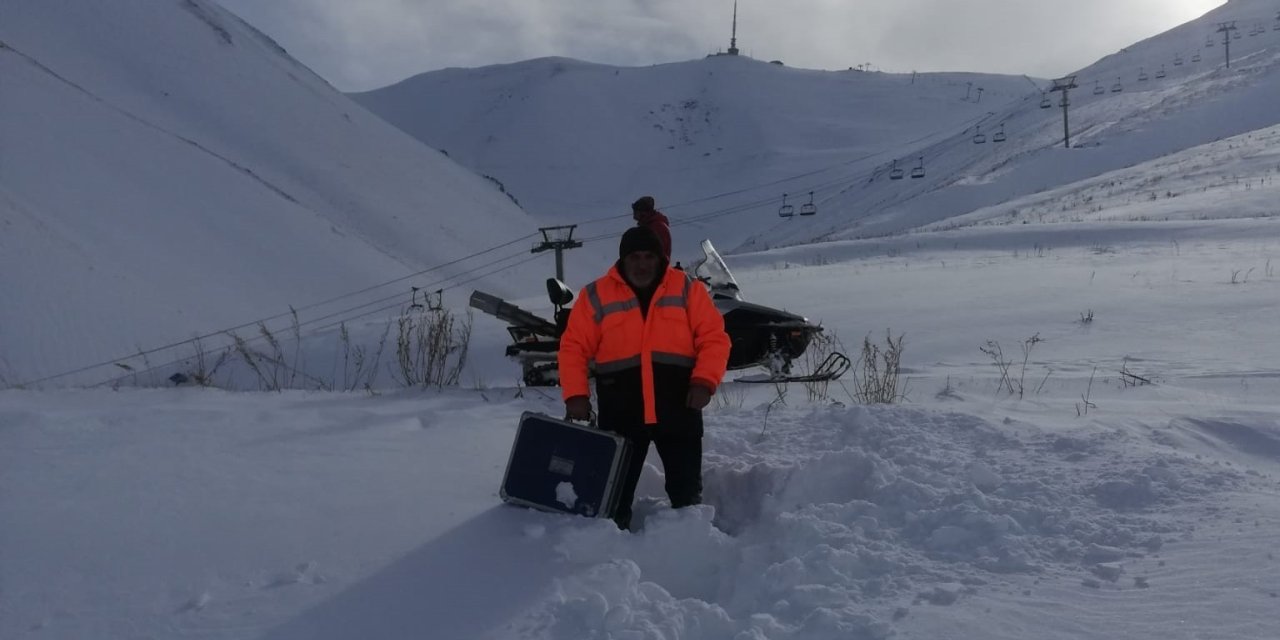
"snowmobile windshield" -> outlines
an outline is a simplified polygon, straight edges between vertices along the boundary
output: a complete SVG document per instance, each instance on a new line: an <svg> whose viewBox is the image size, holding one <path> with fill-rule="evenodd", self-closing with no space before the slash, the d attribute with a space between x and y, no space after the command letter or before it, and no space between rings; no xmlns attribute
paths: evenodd
<svg viewBox="0 0 1280 640"><path fill-rule="evenodd" d="M703 240L701 244L704 256L694 269L694 275L708 286L713 298L729 298L742 300L739 287L725 263L709 240Z"/></svg>

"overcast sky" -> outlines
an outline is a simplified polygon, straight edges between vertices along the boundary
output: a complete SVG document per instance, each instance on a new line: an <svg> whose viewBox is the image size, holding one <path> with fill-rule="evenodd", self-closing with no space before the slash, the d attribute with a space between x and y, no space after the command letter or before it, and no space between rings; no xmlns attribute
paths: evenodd
<svg viewBox="0 0 1280 640"><path fill-rule="evenodd" d="M267 34L342 91L359 91L381 87L423 72L449 67L474 67L555 55L614 65L636 66L698 58L728 47L734 0L217 0ZM842 69L867 63L884 71L977 71L1055 77L1075 71L1116 50L1197 17L1222 4L1222 0L822 0L739 0L737 43L743 54L806 69Z"/></svg>

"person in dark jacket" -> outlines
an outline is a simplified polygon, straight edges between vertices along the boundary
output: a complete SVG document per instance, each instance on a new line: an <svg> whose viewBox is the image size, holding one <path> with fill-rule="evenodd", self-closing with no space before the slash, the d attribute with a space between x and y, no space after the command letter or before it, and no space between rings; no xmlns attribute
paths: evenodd
<svg viewBox="0 0 1280 640"><path fill-rule="evenodd" d="M582 289L571 312L558 352L560 379L568 418L588 420L592 412L587 364L594 361L600 427L627 437L632 445L614 519L621 529L630 529L635 490L650 443L654 444L666 470L666 491L674 509L701 503L702 413L725 374L731 344L721 317L704 285L667 264L660 239L649 227L629 228L620 241L618 261L606 274Z"/></svg>
<svg viewBox="0 0 1280 640"><path fill-rule="evenodd" d="M672 245L669 220L666 216L655 208L655 199L651 196L643 196L632 203L633 217L638 226L647 227L654 231L660 240L662 247L662 254L669 264L671 257L671 249Z"/></svg>

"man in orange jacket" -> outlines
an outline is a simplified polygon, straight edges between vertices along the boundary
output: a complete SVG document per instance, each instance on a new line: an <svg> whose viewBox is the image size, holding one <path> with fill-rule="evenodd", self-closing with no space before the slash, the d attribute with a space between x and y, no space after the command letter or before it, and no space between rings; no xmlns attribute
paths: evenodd
<svg viewBox="0 0 1280 640"><path fill-rule="evenodd" d="M672 243L669 220L664 214L655 208L655 199L651 196L643 196L632 203L633 218L639 226L647 227L653 230L661 242L665 259L670 263L671 257L671 247Z"/></svg>
<svg viewBox="0 0 1280 640"><path fill-rule="evenodd" d="M603 276L584 288L572 310L559 348L559 373L568 418L589 419L591 410L588 366L594 361L601 427L627 437L632 445L614 521L623 529L630 529L634 494L650 442L654 444L666 470L666 491L674 509L701 503L702 412L725 374L731 344L721 317L704 286L681 271L669 267L660 238L648 227L632 227L621 237L618 262Z"/></svg>

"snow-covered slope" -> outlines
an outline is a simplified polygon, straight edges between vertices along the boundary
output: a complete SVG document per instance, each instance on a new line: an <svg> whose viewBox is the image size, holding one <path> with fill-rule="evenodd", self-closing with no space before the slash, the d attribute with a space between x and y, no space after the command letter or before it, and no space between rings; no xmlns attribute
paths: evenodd
<svg viewBox="0 0 1280 640"><path fill-rule="evenodd" d="M208 0L128 0L90 4L74 0L6 1L0 28L0 295L0 379L14 384L288 311L413 274L494 246L488 229L501 227L507 240L534 231L526 215L492 184L369 114L297 62L267 38ZM410 284L434 288L451 284L439 281L505 255L497 252L299 313L304 331L321 325L312 319L392 295L409 299ZM521 281L518 275L493 284L499 291ZM358 312L328 317L325 325Z"/></svg>
<svg viewBox="0 0 1280 640"><path fill-rule="evenodd" d="M1273 640L1280 636L1275 528L1280 525L1280 342L1274 340L1277 292L1273 220L1211 220L1005 226L792 247L730 260L747 296L821 317L854 348L859 335L905 332L903 405L858 406L852 376L824 389L726 383L705 415L703 506L668 510L660 461L651 452L639 485L640 532L620 533L611 522L504 507L497 495L520 412L563 410L556 394L511 386L511 368L486 370L487 386L382 393L237 393L205 388L0 391L0 638L55 640L130 637L284 640L414 639L885 640L898 638L1020 640ZM1003 344L1006 370L978 349ZM1258 267L1234 285L1228 270Z"/></svg>
<svg viewBox="0 0 1280 640"><path fill-rule="evenodd" d="M1063 185L1280 122L1280 115L1272 107L1280 98L1280 40L1275 3L1258 0L1234 0L1200 18L1126 48L1074 74L1077 87L1070 92L1068 118L1072 149L1065 148L1061 93L1034 92L1012 107L994 112L977 127L959 131L939 143L906 149L903 156L923 156L930 169L927 179L896 184L886 178L884 167L859 177L830 198L832 217L802 225L777 226L755 244L804 242L817 236L826 239L863 237L897 232ZM1227 70L1219 22L1236 21L1239 38L1231 40L1232 66ZM998 144L991 137L1002 130L1008 139ZM977 134L986 135L987 143L973 143Z"/></svg>
<svg viewBox="0 0 1280 640"><path fill-rule="evenodd" d="M520 412L562 410L555 391L520 387L497 322L478 326L463 388L335 393L235 393L222 389L0 389L0 638L51 640L131 637L282 640L647 638L652 640L1129 639L1280 639L1275 531L1280 524L1280 342L1274 338L1280 277L1275 213L1278 125L1166 153L1156 144L1192 145L1206 133L1167 124L1199 107L1121 109L1127 86L1096 146L1054 150L1053 122L1041 123L1043 143L1010 160L974 154L969 133L920 140L943 148L924 179L888 181L884 165L864 195L868 213L894 213L913 226L992 198L1002 202L907 234L797 245L728 257L748 299L806 314L852 350L903 335L901 405L859 406L859 366L836 385L778 387L726 382L705 414L703 506L668 510L660 461L651 455L641 474L635 534L606 522L504 507L497 494ZM189 323L281 306L298 297L414 271L428 250L451 256L520 238L529 224L492 187L362 113L249 30L205 3L131 0L107 3L5 2L0 41L0 364L14 356L83 356L86 342L182 334ZM720 218L726 235L772 224L777 201ZM807 178L831 185L814 229L839 212L830 198L862 165ZM1223 73L1222 84L1263 89L1267 73ZM484 284L514 290L545 267ZM1240 109L1241 87L1205 94ZM863 233L894 229L894 219L865 220ZM496 253L526 260L529 245L517 242ZM582 271L601 268L581 250L570 257ZM796 146L777 162L804 163L807 149ZM847 158L808 136L814 155ZM307 356L334 343L325 335L303 347ZM595 230L603 237L628 223L615 219ZM1234 0L1225 9L1265 8L1264 3ZM752 144L778 144L768 126ZM447 221L414 206L447 207ZM1234 122L1269 117L1259 107ZM786 222L803 238L803 218Z"/></svg>
<svg viewBox="0 0 1280 640"><path fill-rule="evenodd" d="M1108 172L1056 188L982 208L924 227L933 230L979 225L1079 222L1170 220L1208 220L1228 218L1274 218L1280 215L1280 209L1275 200L1275 183L1280 174L1280 124L1187 149L1132 166Z"/></svg>
<svg viewBox="0 0 1280 640"><path fill-rule="evenodd" d="M392 86L352 97L394 124L477 171L500 179L530 212L545 219L578 221L608 219L583 230L589 235L610 232L629 223L629 203L641 194L656 195L659 207L682 222L730 211L731 226L715 218L677 234L675 253L694 252L702 234L729 246L770 223L784 191L799 205L814 184L841 178L853 166L887 160L886 151L965 128L996 106L1018 99L1033 86L1025 77L957 73L909 75L793 69L743 57L722 56L642 68L620 68L555 57L476 69L450 69L422 74Z"/></svg>
<svg viewBox="0 0 1280 640"><path fill-rule="evenodd" d="M723 57L641 69L612 68L564 60L428 73L355 98L398 126L433 145L448 148L462 163L501 179L536 215L581 220L626 213L626 203L639 193L655 193L679 222L702 221L676 235L710 236L722 246L742 250L899 232L1280 122L1273 105L1280 101L1280 31L1274 1L1234 0L1200 18L1128 47L1078 72L1069 110L1072 149L1065 149L1060 94L1048 92L1050 82L986 75L904 75L794 70L747 59ZM781 219L776 215L784 191L790 204L806 203L812 190L819 215ZM1231 69L1226 69L1220 22L1235 21ZM924 176L908 177L919 166Z"/></svg>

